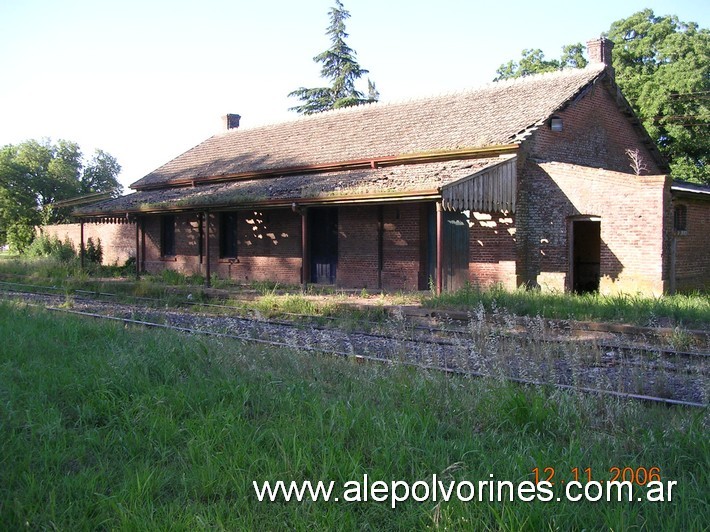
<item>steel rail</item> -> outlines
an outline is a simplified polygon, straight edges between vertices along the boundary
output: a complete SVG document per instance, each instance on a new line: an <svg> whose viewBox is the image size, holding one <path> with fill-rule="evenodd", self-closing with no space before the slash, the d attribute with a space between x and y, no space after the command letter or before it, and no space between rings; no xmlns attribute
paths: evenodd
<svg viewBox="0 0 710 532"><path fill-rule="evenodd" d="M49 311L123 323L142 327L176 331L189 334L219 337L237 340L248 343L254 343L276 347L283 347L291 350L321 353L326 355L391 365L397 364L424 370L480 378L491 378L491 376L480 372L400 360L396 360L344 352L307 346L296 346L281 342L230 334L145 321L105 315L30 303L23 303L28 306L44 309ZM697 408L708 408L706 404L688 401L631 393L554 383L504 376L503 380L523 385L541 387L549 386L564 390L581 392L596 395L606 395L624 399L630 399L645 402Z"/></svg>
<svg viewBox="0 0 710 532"><path fill-rule="evenodd" d="M601 349L611 350L619 354L625 353L646 353L671 357L696 358L710 358L710 353L681 351L660 347L639 346L600 342L596 341L594 345ZM307 326L289 321L262 319L256 319L241 315L239 319L247 321L300 328L309 328L317 330L332 330L327 327L311 324ZM76 289L72 289L73 293L111 297L123 297L140 301L150 301L158 303L165 303L163 299L140 296ZM186 300L172 303L174 304L215 308L236 311L241 310L234 306ZM466 334L467 330L434 328L412 324L411 328L432 333L442 333L447 335ZM399 338L400 339L445 346L460 347L459 343L444 340ZM337 320L337 317L289 313L284 313L284 315L315 320L323 319L330 320ZM59 291L64 289L54 287L48 287L23 283L8 282L0 281L0 285L10 285L53 290ZM563 339L537 338L533 340L546 343L569 344L575 343L575 339ZM375 338L392 339L392 336L362 331L356 333ZM358 323L365 323L375 326L379 326L377 322L362 320ZM506 333L500 335L509 338L515 338L516 334ZM23 293L41 295L37 292L25 292ZM91 301L91 299L82 299L86 301ZM24 292L19 290L13 290L18 292Z"/></svg>

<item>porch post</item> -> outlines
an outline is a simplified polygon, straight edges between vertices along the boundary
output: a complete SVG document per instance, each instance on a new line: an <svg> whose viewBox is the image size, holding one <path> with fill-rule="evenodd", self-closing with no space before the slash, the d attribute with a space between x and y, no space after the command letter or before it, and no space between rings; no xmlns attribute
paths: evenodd
<svg viewBox="0 0 710 532"><path fill-rule="evenodd" d="M382 290L383 286L382 277L384 261L383 252L384 254L384 208L381 204L378 208L378 268L377 275L378 289Z"/></svg>
<svg viewBox="0 0 710 532"><path fill-rule="evenodd" d="M145 215L140 218L140 233L141 237L140 250L140 272L146 272L146 240L145 236L146 234L146 230L145 226L146 224ZM136 219L136 223L138 226L138 219Z"/></svg>
<svg viewBox="0 0 710 532"><path fill-rule="evenodd" d="M199 260L199 264L202 265L204 261L204 213L198 213L198 238Z"/></svg>
<svg viewBox="0 0 710 532"><path fill-rule="evenodd" d="M82 271L84 270L85 262L85 257L84 234L84 219L80 219L80 266Z"/></svg>
<svg viewBox="0 0 710 532"><path fill-rule="evenodd" d="M205 211L203 215L204 216L205 224L205 272L206 274L205 285L208 289L211 285L211 271L210 248L209 217L209 211Z"/></svg>
<svg viewBox="0 0 710 532"><path fill-rule="evenodd" d="M443 208L441 202L437 202L436 205L436 291L437 295L441 294L443 290L443 257L444 253L443 246Z"/></svg>
<svg viewBox="0 0 710 532"><path fill-rule="evenodd" d="M310 267L308 253L308 223L307 210L305 207L300 210L301 218L301 230L302 234L301 245L302 265L301 274L301 282L304 289L307 287L309 280Z"/></svg>
<svg viewBox="0 0 710 532"><path fill-rule="evenodd" d="M144 258L142 253L140 251L140 227L142 219L137 218L136 216L135 221L135 274L136 280L140 280L141 262Z"/></svg>

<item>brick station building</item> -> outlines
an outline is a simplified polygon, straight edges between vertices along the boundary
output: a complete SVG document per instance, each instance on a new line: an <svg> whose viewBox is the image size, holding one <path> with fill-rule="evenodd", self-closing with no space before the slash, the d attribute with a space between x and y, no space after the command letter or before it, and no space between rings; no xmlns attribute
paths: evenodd
<svg viewBox="0 0 710 532"><path fill-rule="evenodd" d="M266 280L289 284L319 283L341 287L392 290L452 290L470 283L484 287L499 284L510 289L523 285L555 290L659 293L709 286L710 256L704 238L710 229L710 188L671 182L666 164L614 82L610 41L604 39L588 42L589 67L494 83L455 94L400 103L369 105L327 112L273 125L239 129L239 115L226 115L224 130L132 184L132 194L77 209L82 239L112 233L101 241L110 256L114 247L135 256L139 273L169 269L248 282ZM637 159L635 170L629 153Z"/></svg>

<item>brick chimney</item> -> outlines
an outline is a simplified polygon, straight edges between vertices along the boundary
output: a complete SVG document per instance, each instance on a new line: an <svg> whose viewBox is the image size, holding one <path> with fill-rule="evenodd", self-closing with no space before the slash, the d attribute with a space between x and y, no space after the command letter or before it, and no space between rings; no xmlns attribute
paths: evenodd
<svg viewBox="0 0 710 532"><path fill-rule="evenodd" d="M226 131L238 128L239 126L241 116L237 114L228 114L222 117L223 123L223 130Z"/></svg>
<svg viewBox="0 0 710 532"><path fill-rule="evenodd" d="M600 37L599 39L591 40L587 42L587 53L590 64L597 64L601 63L605 65L607 69L613 77L614 71L612 65L612 51L614 44L612 41L604 37Z"/></svg>

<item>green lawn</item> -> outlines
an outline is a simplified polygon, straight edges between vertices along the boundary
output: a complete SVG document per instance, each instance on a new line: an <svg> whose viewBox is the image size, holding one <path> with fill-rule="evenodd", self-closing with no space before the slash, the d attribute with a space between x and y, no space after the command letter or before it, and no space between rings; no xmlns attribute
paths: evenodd
<svg viewBox="0 0 710 532"><path fill-rule="evenodd" d="M491 381L452 378L404 368L378 366L247 346L240 343L134 329L0 304L0 525L0 529L125 529L386 530L439 529L514 530L596 529L701 530L710 522L707 494L710 453L706 411L644 405L538 389L526 389ZM333 480L340 486L367 474L371 481L430 480L433 474L447 481L509 480L515 482L531 480L533 468L555 467L557 480L570 479L572 468L591 468L594 479L608 480L611 467L658 468L663 481L677 481L672 502L512 502L407 501L392 509L389 502L258 502L252 481Z"/></svg>

